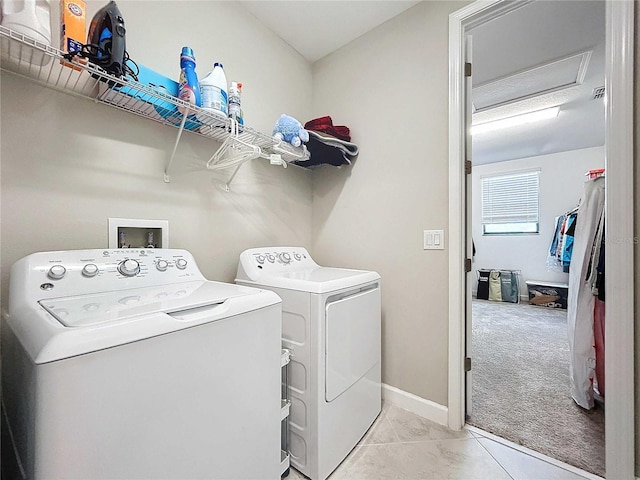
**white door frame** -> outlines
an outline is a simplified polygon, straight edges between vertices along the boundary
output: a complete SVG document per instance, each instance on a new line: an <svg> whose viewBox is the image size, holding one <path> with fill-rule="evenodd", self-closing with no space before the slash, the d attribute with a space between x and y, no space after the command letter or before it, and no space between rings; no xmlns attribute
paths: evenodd
<svg viewBox="0 0 640 480"><path fill-rule="evenodd" d="M634 435L635 431L634 402L634 266L633 207L634 203L633 158L634 0L606 0L606 118L605 149L606 183L616 187L606 188L607 234L607 269L616 273L606 277L607 304L607 317L615 320L608 323L606 329L606 358L607 398L605 405L606 423L606 465L607 479L634 479L635 457ZM465 247L464 208L464 144L465 140L464 105L464 36L466 30L528 3L528 1L498 0L477 1L450 15L449 20L449 352L448 423L450 428L459 429L465 424L464 353L465 329L465 278L464 269Z"/></svg>

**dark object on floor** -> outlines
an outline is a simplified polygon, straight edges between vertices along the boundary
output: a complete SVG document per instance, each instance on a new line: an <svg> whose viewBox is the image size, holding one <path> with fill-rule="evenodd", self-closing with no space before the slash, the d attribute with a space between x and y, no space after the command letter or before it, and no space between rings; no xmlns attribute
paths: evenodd
<svg viewBox="0 0 640 480"><path fill-rule="evenodd" d="M479 278L478 277L477 295L477 299L488 300L489 296L489 280L490 270L478 270L478 274Z"/></svg>

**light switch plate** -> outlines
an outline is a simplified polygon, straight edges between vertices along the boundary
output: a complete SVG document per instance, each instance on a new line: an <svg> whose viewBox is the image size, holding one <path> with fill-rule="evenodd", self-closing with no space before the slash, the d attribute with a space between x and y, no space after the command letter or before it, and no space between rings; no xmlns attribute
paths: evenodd
<svg viewBox="0 0 640 480"><path fill-rule="evenodd" d="M426 250L433 249L444 250L444 230L423 230L423 248Z"/></svg>

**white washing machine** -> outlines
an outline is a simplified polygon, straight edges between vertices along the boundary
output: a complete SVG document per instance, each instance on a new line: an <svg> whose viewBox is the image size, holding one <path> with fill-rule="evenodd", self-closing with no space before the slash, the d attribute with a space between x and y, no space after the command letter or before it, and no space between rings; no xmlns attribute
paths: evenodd
<svg viewBox="0 0 640 480"><path fill-rule="evenodd" d="M292 351L289 376L291 405L289 421L289 448L291 455L291 465L313 480L324 480L343 460L366 432L381 411L381 312L380 277L376 272L322 267L315 263L306 250L300 247L271 247L245 250L240 256L236 283L270 289L282 298L282 324L283 346Z"/></svg>
<svg viewBox="0 0 640 480"><path fill-rule="evenodd" d="M111 249L35 253L16 262L12 267L8 314L3 321L2 342L3 434L3 468L8 478L49 479L280 479L281 301L273 292L205 280L188 251L172 249Z"/></svg>

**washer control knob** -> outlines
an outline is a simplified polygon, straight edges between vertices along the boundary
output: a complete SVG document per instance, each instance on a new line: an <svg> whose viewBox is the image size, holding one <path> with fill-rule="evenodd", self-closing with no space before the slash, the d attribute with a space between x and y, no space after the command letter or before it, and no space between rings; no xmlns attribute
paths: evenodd
<svg viewBox="0 0 640 480"><path fill-rule="evenodd" d="M291 256L288 254L290 253L282 252L284 253L280 253L279 256L280 261L286 264L290 263L291 259Z"/></svg>
<svg viewBox="0 0 640 480"><path fill-rule="evenodd" d="M302 257L301 256L299 253L294 253L294 256L295 260L299 260L297 261L301 260Z"/></svg>
<svg viewBox="0 0 640 480"><path fill-rule="evenodd" d="M271 263L274 263L275 259L275 256L272 254L267 254L266 256L268 261Z"/></svg>
<svg viewBox="0 0 640 480"><path fill-rule="evenodd" d="M260 265L264 264L265 260L265 256L260 254L256 256L256 260Z"/></svg>
<svg viewBox="0 0 640 480"><path fill-rule="evenodd" d="M156 263L156 269L162 272L166 271L168 267L168 262L165 260L158 260Z"/></svg>
<svg viewBox="0 0 640 480"><path fill-rule="evenodd" d="M132 277L138 274L140 270L139 262L133 259L127 259L123 261L118 265L118 270L121 274L125 276Z"/></svg>
<svg viewBox="0 0 640 480"><path fill-rule="evenodd" d="M64 266L60 265L55 265L50 268L48 272L48 276L53 279L61 279L65 276L66 272L66 268Z"/></svg>
<svg viewBox="0 0 640 480"><path fill-rule="evenodd" d="M93 277L97 275L99 271L97 265L93 264L87 264L83 267L82 272L81 272L83 276L89 277Z"/></svg>
<svg viewBox="0 0 640 480"><path fill-rule="evenodd" d="M179 269L184 270L187 266L187 260L186 260L182 258L176 260L176 267Z"/></svg>

